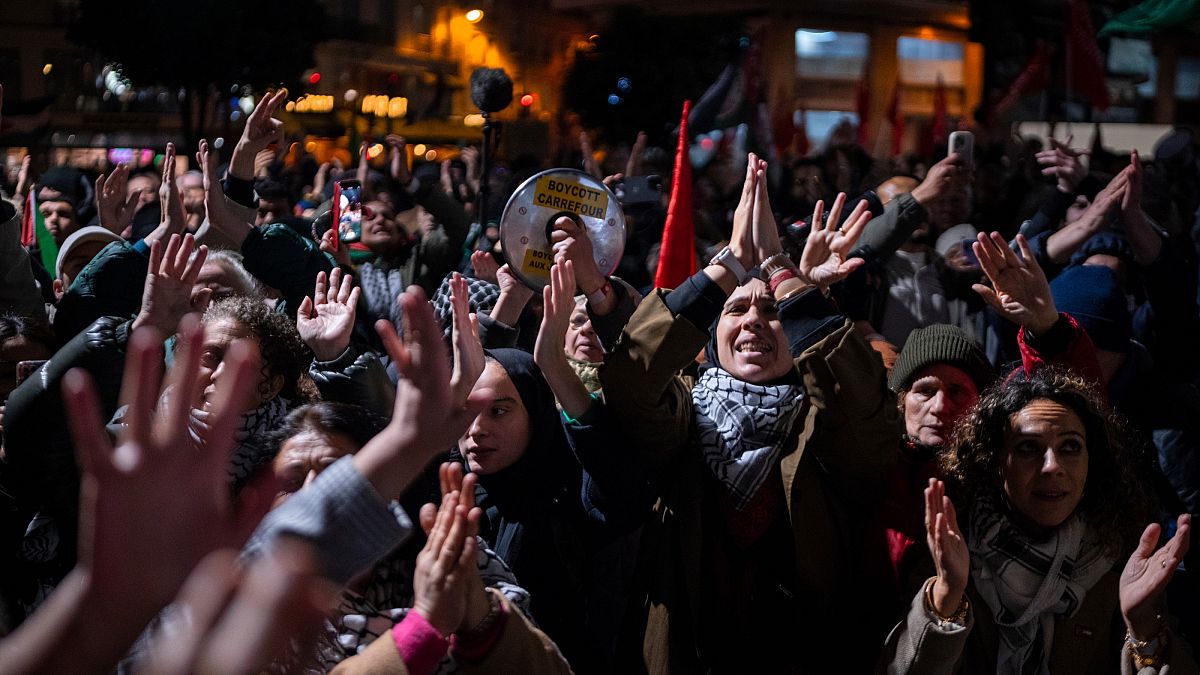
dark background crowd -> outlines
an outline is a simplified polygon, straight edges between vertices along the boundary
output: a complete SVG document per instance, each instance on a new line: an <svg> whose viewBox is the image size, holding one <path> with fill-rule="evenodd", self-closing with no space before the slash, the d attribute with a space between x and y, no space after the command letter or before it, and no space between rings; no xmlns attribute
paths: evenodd
<svg viewBox="0 0 1200 675"><path fill-rule="evenodd" d="M875 157L850 119L839 121L820 148L783 140L728 109L730 87L751 87L744 64L761 56L749 38L721 45L726 69L698 84L681 117L619 139L571 126L553 154L510 141L462 144L450 158L416 154L399 133L359 145L347 160L318 161L279 113L294 102L285 88L263 90L228 143L199 138L183 172L171 143L157 166L53 166L29 156L0 188L0 431L0 672L580 672L1197 673L1191 646L1200 640L1200 564L1188 545L1200 503L1200 139L1181 124L1148 147L1120 152L1059 133L1044 139L999 122L937 129L927 151ZM601 260L602 227L570 213L528 224L520 186L552 168L602 195L626 226L620 261ZM553 265L536 282L508 233L521 227L543 242ZM342 229L339 198L357 186L362 194L358 231Z"/></svg>

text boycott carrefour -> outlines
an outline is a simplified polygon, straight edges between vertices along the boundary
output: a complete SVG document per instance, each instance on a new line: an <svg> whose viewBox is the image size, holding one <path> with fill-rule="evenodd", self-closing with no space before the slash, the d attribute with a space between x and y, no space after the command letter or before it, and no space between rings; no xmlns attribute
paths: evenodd
<svg viewBox="0 0 1200 675"><path fill-rule="evenodd" d="M544 177L538 180L534 197L534 203L543 207L575 213L582 216L597 218L604 218L607 200L603 191L587 187L576 183L548 177Z"/></svg>

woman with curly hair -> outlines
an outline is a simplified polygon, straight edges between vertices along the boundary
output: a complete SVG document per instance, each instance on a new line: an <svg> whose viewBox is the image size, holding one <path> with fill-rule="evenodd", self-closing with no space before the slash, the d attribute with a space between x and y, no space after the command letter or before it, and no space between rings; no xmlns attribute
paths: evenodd
<svg viewBox="0 0 1200 675"><path fill-rule="evenodd" d="M1160 525L1152 524L1136 535L1151 514L1149 498L1134 469L1135 461L1124 427L1085 379L1050 366L1028 375L1018 375L988 390L959 424L942 462L943 473L965 514L963 530L943 482L932 478L924 496L927 542L936 572L915 596L905 620L889 636L884 662L887 673L1129 673L1194 673L1198 670L1181 639L1170 631L1162 601L1163 592L1187 550L1191 516L1180 515L1176 534L1159 549Z"/></svg>

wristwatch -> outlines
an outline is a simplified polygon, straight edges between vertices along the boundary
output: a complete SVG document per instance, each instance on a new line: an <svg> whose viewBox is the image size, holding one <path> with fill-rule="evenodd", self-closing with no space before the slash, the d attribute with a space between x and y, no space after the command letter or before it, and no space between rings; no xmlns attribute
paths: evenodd
<svg viewBox="0 0 1200 675"><path fill-rule="evenodd" d="M709 261L709 265L722 265L737 277L738 286L742 284L750 277L749 271L745 269L730 248L726 246Z"/></svg>

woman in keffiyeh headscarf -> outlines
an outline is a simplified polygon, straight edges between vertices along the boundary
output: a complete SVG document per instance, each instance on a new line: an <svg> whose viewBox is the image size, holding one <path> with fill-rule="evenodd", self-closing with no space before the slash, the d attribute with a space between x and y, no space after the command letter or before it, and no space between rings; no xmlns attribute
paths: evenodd
<svg viewBox="0 0 1200 675"><path fill-rule="evenodd" d="M1142 526L1152 513L1145 485L1139 479L1123 425L1082 377L1050 367L994 385L959 424L942 464L956 500L948 499L944 483L933 478L925 492L925 520L934 573L915 595L905 620L891 633L883 662L889 673L996 673L1002 675L1061 675L1065 673L1195 673L1198 669L1181 637L1170 629L1162 594L1188 548L1190 515L1179 516L1174 535L1160 548L1161 525Z"/></svg>
<svg viewBox="0 0 1200 675"><path fill-rule="evenodd" d="M658 501L642 542L648 610L642 650L650 673L751 672L860 672L871 667L884 634L867 629L871 594L865 531L880 498L883 477L894 457L900 422L879 358L826 296L828 289L863 262L848 257L870 216L863 201L840 223L846 196L840 196L826 218L819 203L802 259L792 262L782 248L767 194L766 163L751 155L729 245L700 271L669 292L660 288L643 299L599 373L607 406L652 476ZM854 627L826 649L823 636L842 625ZM698 378L687 376L702 349L707 361Z"/></svg>

